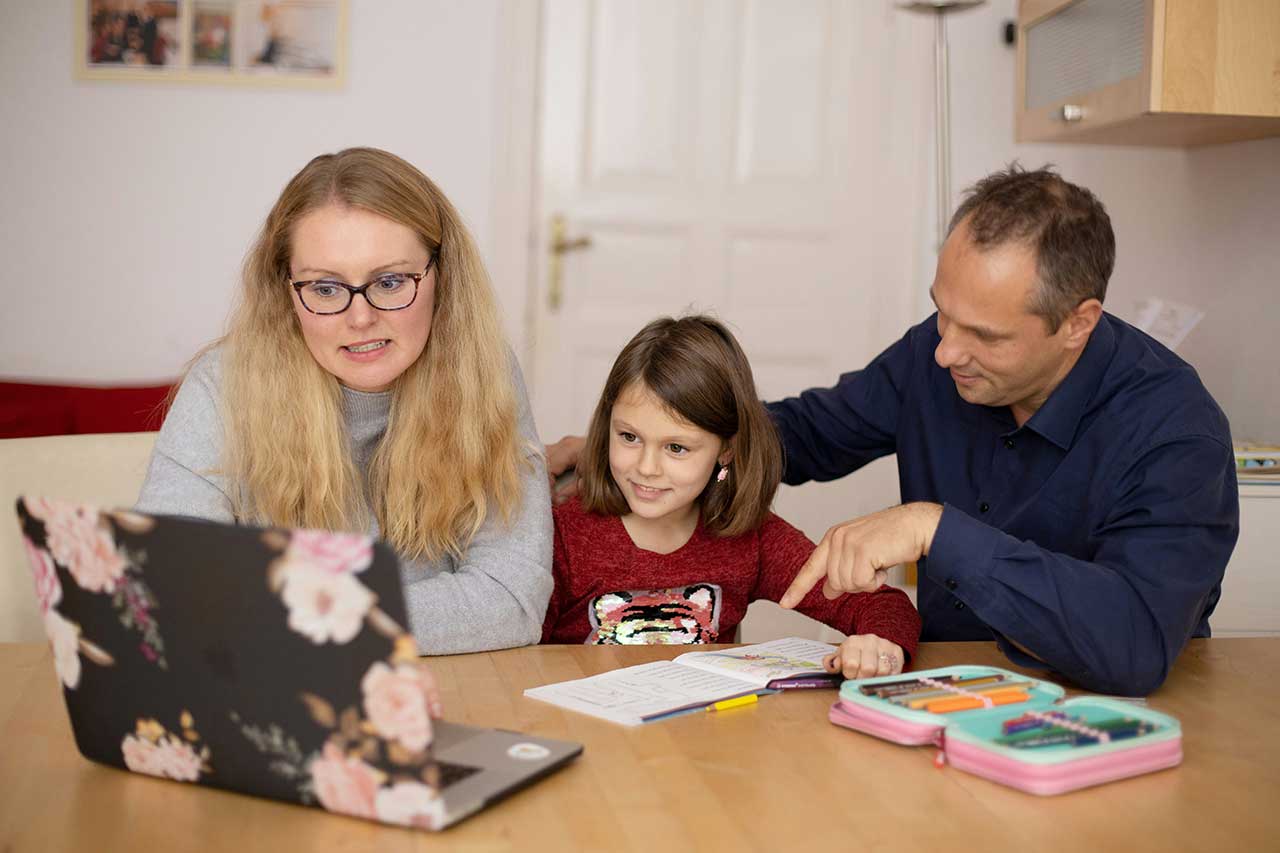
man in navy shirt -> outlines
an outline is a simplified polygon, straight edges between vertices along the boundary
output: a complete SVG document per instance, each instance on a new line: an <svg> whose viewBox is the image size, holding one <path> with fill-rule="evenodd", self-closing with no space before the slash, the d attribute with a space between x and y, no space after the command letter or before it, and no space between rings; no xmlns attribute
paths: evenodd
<svg viewBox="0 0 1280 853"><path fill-rule="evenodd" d="M1207 637L1224 570L1238 535L1238 497L1228 422L1191 367L1153 339L1101 310L1116 251L1109 217L1095 196L1048 170L1026 171L1014 166L976 183L953 218L930 293L938 311L861 370L843 375L833 388L812 390L769 406L786 446L785 483L836 479L883 455L897 453L902 505L832 527L781 602L791 607L821 580L828 596L877 588L891 565L917 560L924 640L994 640L1020 665L1048 665L1089 690L1144 695L1160 685L1189 637ZM844 672L860 672L857 648L842 647ZM898 663L881 655L877 671L892 672Z"/></svg>

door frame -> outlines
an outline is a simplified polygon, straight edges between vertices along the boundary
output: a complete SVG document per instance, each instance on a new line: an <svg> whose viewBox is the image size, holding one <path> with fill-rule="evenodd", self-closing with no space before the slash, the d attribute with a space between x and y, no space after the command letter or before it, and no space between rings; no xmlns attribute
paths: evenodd
<svg viewBox="0 0 1280 853"><path fill-rule="evenodd" d="M542 254L536 242L536 218L540 200L538 190L538 143L542 0L497 3L495 75L493 105L492 180L490 202L493 231L486 262L502 312L505 332L518 359L525 368L526 383L532 383L531 369L536 346L534 335L537 305L537 266Z"/></svg>

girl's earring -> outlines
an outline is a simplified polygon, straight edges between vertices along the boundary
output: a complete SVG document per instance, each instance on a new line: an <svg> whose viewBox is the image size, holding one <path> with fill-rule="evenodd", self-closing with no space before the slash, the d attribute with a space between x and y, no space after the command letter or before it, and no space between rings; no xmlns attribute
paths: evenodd
<svg viewBox="0 0 1280 853"><path fill-rule="evenodd" d="M727 477L728 473L728 466L723 464L717 474L716 479L717 483L723 482Z"/></svg>

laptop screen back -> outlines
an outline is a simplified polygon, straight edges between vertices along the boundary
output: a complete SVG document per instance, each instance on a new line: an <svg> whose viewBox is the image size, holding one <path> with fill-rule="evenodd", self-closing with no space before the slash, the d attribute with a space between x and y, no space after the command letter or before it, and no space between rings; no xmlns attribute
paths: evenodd
<svg viewBox="0 0 1280 853"><path fill-rule="evenodd" d="M112 512L42 499L20 499L17 512L78 748L90 760L150 775L244 792L390 823L436 828L446 823L415 643L408 629L396 558L385 546L361 535L240 527L193 520Z"/></svg>

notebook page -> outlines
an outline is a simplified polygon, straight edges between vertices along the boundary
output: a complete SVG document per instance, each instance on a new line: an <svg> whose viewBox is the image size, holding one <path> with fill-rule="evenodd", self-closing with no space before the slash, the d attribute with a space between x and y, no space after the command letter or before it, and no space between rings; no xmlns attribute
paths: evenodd
<svg viewBox="0 0 1280 853"><path fill-rule="evenodd" d="M822 661L825 656L835 651L836 647L825 643L799 638L786 638L753 645L716 651L686 653L675 659L679 664L747 680L757 687L765 687L770 681L805 674L824 674Z"/></svg>
<svg viewBox="0 0 1280 853"><path fill-rule="evenodd" d="M586 678L526 689L523 695L576 711L627 725L638 725L650 717L689 707L696 707L754 692L751 685L740 679L681 665L670 661L659 661L613 671Z"/></svg>

